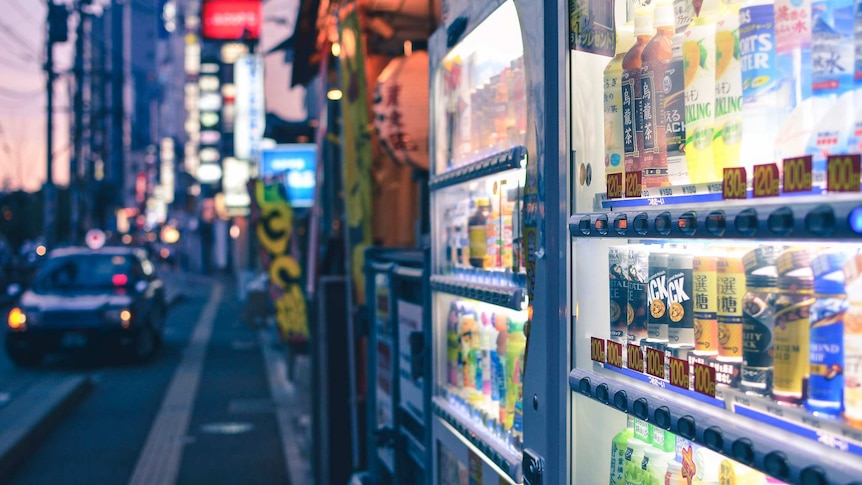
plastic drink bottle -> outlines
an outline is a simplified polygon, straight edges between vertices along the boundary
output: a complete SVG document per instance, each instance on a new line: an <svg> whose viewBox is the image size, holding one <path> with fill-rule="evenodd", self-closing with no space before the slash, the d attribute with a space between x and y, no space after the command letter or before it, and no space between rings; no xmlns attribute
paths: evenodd
<svg viewBox="0 0 862 485"><path fill-rule="evenodd" d="M610 480L610 485L624 485L625 467L625 456L628 440L633 437L634 418L630 414L627 418L627 426L615 436L612 441Z"/></svg>
<svg viewBox="0 0 862 485"><path fill-rule="evenodd" d="M715 95L713 149L713 160L715 171L714 180L722 180L724 168L739 166L739 161L742 136L742 84L741 55L739 41L739 14L742 4L739 0L724 3L717 21L715 44L716 48L715 67L716 91Z"/></svg>
<svg viewBox="0 0 862 485"><path fill-rule="evenodd" d="M634 34L636 38L636 42L624 57L621 90L622 94L624 158L625 172L636 172L643 173L643 128L642 124L643 104L640 81L642 64L642 54L644 49L653 35L653 23L650 10L645 8L637 12L634 22ZM635 194L626 193L626 196L640 196L640 190Z"/></svg>
<svg viewBox="0 0 862 485"><path fill-rule="evenodd" d="M623 104L622 86L623 60L626 54L634 44L633 24L623 26L617 30L616 43L616 54L607 65L603 73L604 103L605 169L609 198L611 193L610 185L617 182L620 196L624 181L625 162L624 145Z"/></svg>
<svg viewBox="0 0 862 485"><path fill-rule="evenodd" d="M847 260L844 266L845 284L849 305L844 317L843 339L844 361L844 391L843 400L845 421L852 426L862 429L862 254L855 254Z"/></svg>
<svg viewBox="0 0 862 485"><path fill-rule="evenodd" d="M665 186L669 184L668 173L668 158L666 140L666 132L663 116L666 96L674 93L665 93L663 85L666 72L673 56L673 38L675 34L675 21L672 3L658 3L655 8L654 23L657 32L643 50L640 83L641 87L642 109L643 155L642 161L643 169L642 183L645 188Z"/></svg>

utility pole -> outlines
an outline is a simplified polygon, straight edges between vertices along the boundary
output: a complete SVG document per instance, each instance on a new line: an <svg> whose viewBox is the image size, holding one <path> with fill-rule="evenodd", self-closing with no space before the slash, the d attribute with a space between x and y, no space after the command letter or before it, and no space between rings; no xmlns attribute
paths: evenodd
<svg viewBox="0 0 862 485"><path fill-rule="evenodd" d="M46 180L43 186L43 235L48 246L52 247L55 241L56 193L53 175L53 158L54 154L53 133L53 91L55 77L53 57L54 44L58 42L66 42L68 38L68 13L65 6L55 4L53 0L48 0L46 43L46 61L45 65L46 77L46 94L47 98L46 117L47 124L46 139Z"/></svg>
<svg viewBox="0 0 862 485"><path fill-rule="evenodd" d="M113 188L116 192L114 203L121 206L123 202L125 182L125 161L124 132L125 122L124 89L125 76L124 55L125 50L124 35L124 18L125 0L112 0L110 11L111 23L110 29L111 41L111 54L110 65L111 81L110 152L108 170L109 179Z"/></svg>
<svg viewBox="0 0 862 485"><path fill-rule="evenodd" d="M91 0L78 0L76 6L78 21L76 30L74 71L75 87L73 103L73 142L74 146L70 174L71 226L72 232L71 237L72 243L77 243L80 238L81 215L86 213L86 207L84 189L87 176L82 176L82 171L86 172L86 157L84 140L85 108L84 104L85 76L85 51L87 15L85 9L91 2Z"/></svg>

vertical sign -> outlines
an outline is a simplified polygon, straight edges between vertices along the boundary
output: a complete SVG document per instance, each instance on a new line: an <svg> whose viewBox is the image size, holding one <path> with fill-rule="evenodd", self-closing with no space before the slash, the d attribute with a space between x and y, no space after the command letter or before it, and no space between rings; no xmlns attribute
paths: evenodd
<svg viewBox="0 0 862 485"><path fill-rule="evenodd" d="M236 88L234 135L234 155L241 160L256 161L259 154L260 146L263 137L265 121L263 60L262 56L254 54L240 57L234 65L234 81Z"/></svg>
<svg viewBox="0 0 862 485"><path fill-rule="evenodd" d="M423 311L422 306L402 300L398 300L397 304L399 347L399 385L400 403L403 408L408 409L421 418L424 414L422 377L413 380L412 373L411 334L422 331L422 317Z"/></svg>

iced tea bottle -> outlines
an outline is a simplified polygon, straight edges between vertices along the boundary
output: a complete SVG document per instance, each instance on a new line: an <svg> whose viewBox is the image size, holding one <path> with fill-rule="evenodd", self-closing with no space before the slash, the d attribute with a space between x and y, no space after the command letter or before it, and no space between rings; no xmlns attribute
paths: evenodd
<svg viewBox="0 0 862 485"><path fill-rule="evenodd" d="M623 68L621 85L623 118L623 139L625 172L643 172L643 144L641 83L642 53L652 37L654 32L651 11L645 8L637 12L634 23L635 43L623 58L622 68ZM627 197L640 196L640 190L635 193L626 192Z"/></svg>
<svg viewBox="0 0 862 485"><path fill-rule="evenodd" d="M673 38L675 34L675 18L672 3L659 3L655 8L654 22L657 32L644 49L642 55L641 80L643 151L642 163L643 169L642 183L645 188L664 186L668 185L668 166L665 123L663 121L664 92L663 85L666 70L673 57Z"/></svg>

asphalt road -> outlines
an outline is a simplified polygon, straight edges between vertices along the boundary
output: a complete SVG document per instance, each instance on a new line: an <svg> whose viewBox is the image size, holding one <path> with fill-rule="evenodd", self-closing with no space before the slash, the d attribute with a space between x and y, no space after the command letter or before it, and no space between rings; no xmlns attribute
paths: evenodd
<svg viewBox="0 0 862 485"><path fill-rule="evenodd" d="M143 364L59 358L35 370L19 370L0 351L0 409L29 385L47 375L87 374L94 384L88 394L16 468L6 484L124 484L128 483L229 484L282 484L289 483L275 409L257 333L240 320L241 305L232 282L200 279L173 282L184 296L170 309L163 347L152 361Z"/></svg>

